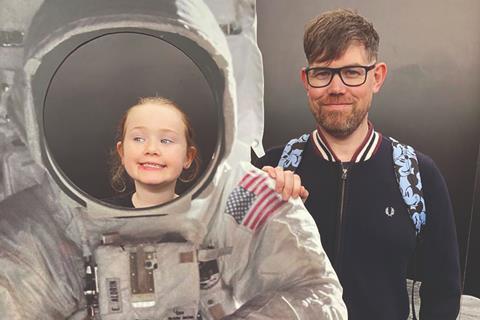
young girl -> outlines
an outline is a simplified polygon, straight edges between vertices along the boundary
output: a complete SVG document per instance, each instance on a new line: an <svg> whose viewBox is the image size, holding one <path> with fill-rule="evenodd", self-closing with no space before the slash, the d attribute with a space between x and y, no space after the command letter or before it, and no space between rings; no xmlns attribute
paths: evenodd
<svg viewBox="0 0 480 320"><path fill-rule="evenodd" d="M185 182L193 180L199 171L199 162L198 150L193 139L193 131L189 120L184 112L171 100L161 97L148 97L141 99L125 113L119 124L114 165L112 169L112 186L117 191L122 192L126 190L125 173L133 180L135 192L118 196L112 199L112 203L120 206L140 208L158 205L166 202L178 196L175 191L178 178Z"/></svg>
<svg viewBox="0 0 480 320"><path fill-rule="evenodd" d="M119 192L126 191L125 173L133 180L135 191L131 193L123 194L110 199L110 203L125 207L143 208L162 204L178 196L175 192L176 183L178 179L184 182L192 181L199 172L199 153L193 138L193 130L189 119L179 106L171 100L161 97L143 97L123 115L118 128L116 150L113 154L112 187ZM295 198L299 196L305 200L309 194L301 184L298 176L278 168L266 167L262 169L276 180L276 190L286 201L291 196Z"/></svg>

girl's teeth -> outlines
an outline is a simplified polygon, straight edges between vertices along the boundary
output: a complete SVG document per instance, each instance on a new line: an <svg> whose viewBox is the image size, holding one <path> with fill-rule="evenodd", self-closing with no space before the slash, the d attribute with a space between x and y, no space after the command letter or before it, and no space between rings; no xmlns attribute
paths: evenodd
<svg viewBox="0 0 480 320"><path fill-rule="evenodd" d="M145 163L143 165L144 167L159 168L160 168L160 165L157 164Z"/></svg>

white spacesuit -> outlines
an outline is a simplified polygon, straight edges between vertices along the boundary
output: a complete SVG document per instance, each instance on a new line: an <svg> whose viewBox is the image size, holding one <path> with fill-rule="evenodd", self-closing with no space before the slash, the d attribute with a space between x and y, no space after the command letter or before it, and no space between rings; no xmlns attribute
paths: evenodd
<svg viewBox="0 0 480 320"><path fill-rule="evenodd" d="M37 13L27 34L23 67L16 75L6 103L12 120L19 128L19 135L27 142L32 158L48 171L24 169L36 174L32 187L15 193L0 202L0 319L172 319L347 319L341 286L321 245L317 227L300 200L282 201L268 176L249 164L249 150L252 145L259 150L263 128L261 59L255 41L255 15L240 20L241 34L227 40L210 10L203 2L190 0L166 1L84 1L67 4L63 15L47 14L62 1L44 2ZM215 92L223 118L220 141L211 164L196 186L190 189L178 199L159 207L134 210L120 209L95 200L73 185L56 164L44 139L43 100L48 89L48 81L62 57L50 52L68 52L87 39L116 29L124 31L139 30L174 44L198 63ZM238 1L245 10L253 10L254 1ZM220 2L210 0L211 9ZM234 47L233 63L229 52ZM234 69L243 60L242 68Z"/></svg>

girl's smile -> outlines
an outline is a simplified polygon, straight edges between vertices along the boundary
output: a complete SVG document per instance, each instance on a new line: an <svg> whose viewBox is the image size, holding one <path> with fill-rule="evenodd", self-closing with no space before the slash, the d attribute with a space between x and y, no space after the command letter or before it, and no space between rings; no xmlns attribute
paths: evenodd
<svg viewBox="0 0 480 320"><path fill-rule="evenodd" d="M150 162L146 162L144 163L139 163L140 168L144 170L158 170L166 167L166 165L155 163Z"/></svg>

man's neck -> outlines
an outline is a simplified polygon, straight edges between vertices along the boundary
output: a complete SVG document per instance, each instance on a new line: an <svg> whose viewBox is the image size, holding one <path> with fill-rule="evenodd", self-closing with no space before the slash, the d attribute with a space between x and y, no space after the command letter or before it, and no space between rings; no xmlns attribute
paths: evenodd
<svg viewBox="0 0 480 320"><path fill-rule="evenodd" d="M141 208L154 206L162 204L168 202L176 197L175 192L175 185L171 186L156 187L148 186L137 183L135 183L135 187L136 191L132 196L132 202L135 208Z"/></svg>
<svg viewBox="0 0 480 320"><path fill-rule="evenodd" d="M332 150L335 154L338 159L342 162L350 162L353 156L357 150L364 140L368 133L369 129L368 125L368 121L365 119L359 126L356 130L349 135L345 137L336 137L326 132L323 128L319 127L319 129Z"/></svg>

